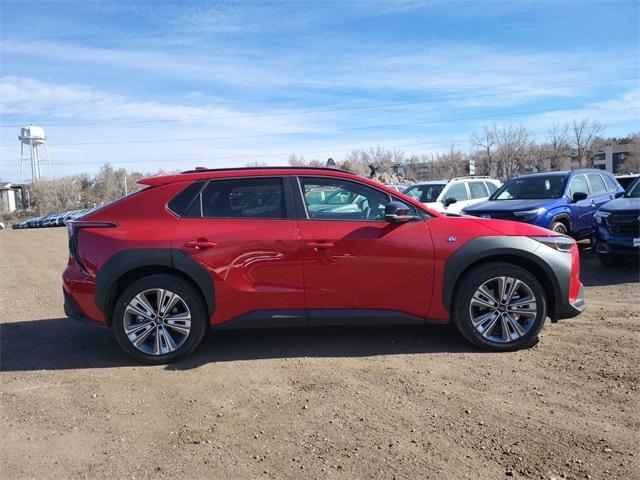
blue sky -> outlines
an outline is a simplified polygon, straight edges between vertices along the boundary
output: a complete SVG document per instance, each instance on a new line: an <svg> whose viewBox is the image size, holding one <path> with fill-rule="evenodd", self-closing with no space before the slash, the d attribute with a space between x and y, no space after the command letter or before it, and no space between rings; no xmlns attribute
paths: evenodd
<svg viewBox="0 0 640 480"><path fill-rule="evenodd" d="M447 150L453 145L469 149L471 135L485 124L524 124L540 140L550 125L582 117L594 118L606 126L605 135L618 136L639 130L640 100L640 13L638 1L397 1L328 1L320 2L80 1L1 1L0 150L0 179L19 180L17 126L30 123L45 126L54 175L96 171L103 162L145 172L191 168L199 164L214 167L241 165L254 161L284 165L289 154L302 154L307 158L342 158L350 149L383 146L420 154Z"/></svg>

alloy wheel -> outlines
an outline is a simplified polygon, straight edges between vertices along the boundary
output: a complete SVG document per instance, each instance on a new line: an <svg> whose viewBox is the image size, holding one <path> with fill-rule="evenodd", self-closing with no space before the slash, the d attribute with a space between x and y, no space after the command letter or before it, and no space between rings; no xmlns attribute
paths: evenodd
<svg viewBox="0 0 640 480"><path fill-rule="evenodd" d="M161 355L171 353L181 347L186 341L191 330L191 313L185 301L178 294L166 289L156 288L143 291L134 296L125 306L123 322L124 331L132 345L143 353L154 355Z"/></svg>
<svg viewBox="0 0 640 480"><path fill-rule="evenodd" d="M478 287L471 299L469 307L469 312L472 324L476 331L485 338L498 343L507 343L515 341L522 337L532 328L538 313L537 300L531 288L524 282L516 278L505 276L491 278Z"/></svg>

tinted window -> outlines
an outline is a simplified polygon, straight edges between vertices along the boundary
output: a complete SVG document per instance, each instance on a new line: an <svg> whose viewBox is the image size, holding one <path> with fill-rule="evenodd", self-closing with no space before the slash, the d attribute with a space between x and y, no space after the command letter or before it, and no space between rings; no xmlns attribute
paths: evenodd
<svg viewBox="0 0 640 480"><path fill-rule="evenodd" d="M457 200L457 201L461 201L468 200L468 196L465 185L463 182L452 184L445 194L444 201L448 198L453 198Z"/></svg>
<svg viewBox="0 0 640 480"><path fill-rule="evenodd" d="M587 175L592 188L594 194L598 194L603 193L607 191L607 189L604 182L599 174L592 173Z"/></svg>
<svg viewBox="0 0 640 480"><path fill-rule="evenodd" d="M608 191L612 191L617 189L617 185L615 181L612 178L605 174L603 177L604 180Z"/></svg>
<svg viewBox="0 0 640 480"><path fill-rule="evenodd" d="M445 184L424 184L422 185L415 185L408 188L403 192L410 197L423 203L435 202L445 186Z"/></svg>
<svg viewBox="0 0 640 480"><path fill-rule="evenodd" d="M533 199L543 199L560 198L563 194L566 177L561 175L538 175L534 176L516 178L507 182L498 189L492 197L492 200Z"/></svg>
<svg viewBox="0 0 640 480"><path fill-rule="evenodd" d="M493 182L485 182L486 185L488 189L490 195L494 193L498 188Z"/></svg>
<svg viewBox="0 0 640 480"><path fill-rule="evenodd" d="M640 180L638 179L637 179L629 186L624 195L624 197L629 198L636 198L640 197Z"/></svg>
<svg viewBox="0 0 640 480"><path fill-rule="evenodd" d="M488 197L489 195L484 182L478 181L470 181L468 183L470 194L471 199L475 199Z"/></svg>
<svg viewBox="0 0 640 480"><path fill-rule="evenodd" d="M286 218L286 212L282 180L278 178L243 178L245 179L222 180L210 181L196 200L189 211L189 216L199 216L211 218L268 218L273 219Z"/></svg>
<svg viewBox="0 0 640 480"><path fill-rule="evenodd" d="M572 198L575 193L584 193L589 194L589 188L586 179L585 175L578 175L573 177L570 184L569 191L569 197Z"/></svg>
<svg viewBox="0 0 640 480"><path fill-rule="evenodd" d="M169 209L176 214L180 216L184 216L191 203L202 187L204 182L194 182L190 184L173 198L168 204Z"/></svg>
<svg viewBox="0 0 640 480"><path fill-rule="evenodd" d="M390 202L390 196L384 193L358 183L329 178L311 177L300 177L300 183L309 219L333 220L380 221L384 220L385 206Z"/></svg>

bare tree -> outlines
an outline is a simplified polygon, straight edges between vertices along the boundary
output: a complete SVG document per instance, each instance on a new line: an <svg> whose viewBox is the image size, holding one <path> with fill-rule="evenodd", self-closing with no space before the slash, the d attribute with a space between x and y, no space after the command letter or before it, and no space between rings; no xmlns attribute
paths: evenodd
<svg viewBox="0 0 640 480"><path fill-rule="evenodd" d="M550 162L549 168L552 170L561 170L569 168L571 164L568 164L570 157L569 132L569 123L564 123L563 125L553 124L548 131L547 137L547 141L544 147L545 152Z"/></svg>
<svg viewBox="0 0 640 480"><path fill-rule="evenodd" d="M468 160L465 155L460 149L456 148L452 144L450 151L446 153L437 154L431 165L430 178L448 178L468 175Z"/></svg>
<svg viewBox="0 0 640 480"><path fill-rule="evenodd" d="M485 171L489 176L497 176L497 165L494 157L496 142L495 136L493 132L496 127L491 128L484 126L482 132L472 134L472 146L477 149L474 156L476 161L477 168Z"/></svg>
<svg viewBox="0 0 640 480"><path fill-rule="evenodd" d="M603 129L602 125L596 121L592 121L587 118L577 119L572 122L571 141L571 145L574 150L577 161L580 168L587 166L591 156L595 142L596 142L600 133Z"/></svg>

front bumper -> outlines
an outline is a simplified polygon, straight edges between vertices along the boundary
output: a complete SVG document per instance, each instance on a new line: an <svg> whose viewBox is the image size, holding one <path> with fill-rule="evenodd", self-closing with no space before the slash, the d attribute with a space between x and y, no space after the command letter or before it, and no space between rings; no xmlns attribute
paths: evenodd
<svg viewBox="0 0 640 480"><path fill-rule="evenodd" d="M612 234L607 230L601 227L598 227L593 230L591 238L591 246L594 252L601 255L623 256L630 255L637 255L640 251L639 247L634 247L634 236L618 235Z"/></svg>
<svg viewBox="0 0 640 480"><path fill-rule="evenodd" d="M586 304L584 300L584 286L581 285L579 291L577 298L573 302L567 301L563 302L559 305L556 305L555 312L552 321L556 321L562 319L572 318L577 316L581 313L586 309Z"/></svg>

